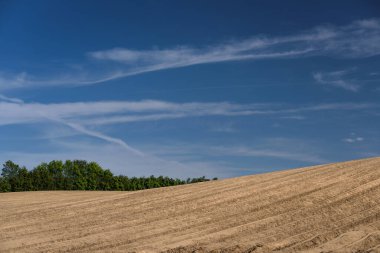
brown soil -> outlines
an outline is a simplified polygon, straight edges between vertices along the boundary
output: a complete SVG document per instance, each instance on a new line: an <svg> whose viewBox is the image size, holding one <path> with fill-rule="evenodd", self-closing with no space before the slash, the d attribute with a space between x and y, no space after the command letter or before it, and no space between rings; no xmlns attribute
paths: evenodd
<svg viewBox="0 0 380 253"><path fill-rule="evenodd" d="M362 160L318 166L188 185L133 192L41 192L7 193L0 194L0 252L165 252L169 253L208 252L380 252L380 157Z"/></svg>

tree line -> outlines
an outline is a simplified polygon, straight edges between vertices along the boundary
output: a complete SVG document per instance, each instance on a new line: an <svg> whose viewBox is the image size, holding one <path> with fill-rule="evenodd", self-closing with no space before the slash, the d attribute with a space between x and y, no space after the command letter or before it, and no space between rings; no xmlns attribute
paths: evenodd
<svg viewBox="0 0 380 253"><path fill-rule="evenodd" d="M92 190L115 191L131 191L170 186L208 181L211 180L204 177L194 178L189 178L185 180L160 176L140 177L129 177L122 175L116 176L108 169L104 169L95 162L88 162L84 160L77 160L57 161L55 160L48 163L42 163L33 169L29 170L11 161L4 162L0 180L0 192L36 191L49 190ZM212 179L217 181L217 178Z"/></svg>

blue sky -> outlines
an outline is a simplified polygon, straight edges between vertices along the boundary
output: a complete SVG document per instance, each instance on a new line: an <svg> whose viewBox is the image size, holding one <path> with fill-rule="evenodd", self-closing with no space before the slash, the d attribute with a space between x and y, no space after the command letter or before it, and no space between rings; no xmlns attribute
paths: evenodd
<svg viewBox="0 0 380 253"><path fill-rule="evenodd" d="M95 161L117 174L133 176L166 175L174 177L215 176L222 178L380 155L380 4L376 1L267 1L6 1L0 0L0 157L2 161L13 160L31 169L41 162L57 159L85 159Z"/></svg>

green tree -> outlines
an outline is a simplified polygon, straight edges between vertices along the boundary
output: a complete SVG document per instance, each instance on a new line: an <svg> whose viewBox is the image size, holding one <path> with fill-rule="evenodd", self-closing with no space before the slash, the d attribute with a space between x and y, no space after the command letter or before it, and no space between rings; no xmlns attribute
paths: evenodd
<svg viewBox="0 0 380 253"><path fill-rule="evenodd" d="M113 180L113 175L111 171L107 169L108 170L104 170L101 178L100 185L100 189L103 190L112 190Z"/></svg>
<svg viewBox="0 0 380 253"><path fill-rule="evenodd" d="M9 160L3 164L3 167L1 175L2 176L7 179L9 179L18 175L20 169L19 165L16 164Z"/></svg>
<svg viewBox="0 0 380 253"><path fill-rule="evenodd" d="M8 180L3 177L0 177L0 192L10 192L11 190L11 186L8 181Z"/></svg>
<svg viewBox="0 0 380 253"><path fill-rule="evenodd" d="M74 184L74 190L85 190L87 189L87 185L86 172L87 162L83 160L74 160L72 168L73 177L74 181L73 186Z"/></svg>
<svg viewBox="0 0 380 253"><path fill-rule="evenodd" d="M86 171L87 185L86 190L100 190L100 182L102 178L103 170L98 164L94 162L91 162L86 165Z"/></svg>
<svg viewBox="0 0 380 253"><path fill-rule="evenodd" d="M3 164L3 167L1 175L7 180L11 187L11 191L21 191L22 189L22 183L19 177L19 175L21 168L16 164L9 160Z"/></svg>
<svg viewBox="0 0 380 253"><path fill-rule="evenodd" d="M19 186L18 191L30 191L34 189L31 175L28 170L24 167L22 167L19 171L18 176Z"/></svg>
<svg viewBox="0 0 380 253"><path fill-rule="evenodd" d="M50 174L47 163L42 163L35 168L34 168L32 172L31 172L33 180L33 185L36 190L50 190L54 188L54 183L52 174Z"/></svg>
<svg viewBox="0 0 380 253"><path fill-rule="evenodd" d="M64 188L65 180L63 172L63 165L62 161L60 161L52 160L47 166L47 168L52 180L52 185L50 185L51 189L54 190L63 190Z"/></svg>
<svg viewBox="0 0 380 253"><path fill-rule="evenodd" d="M48 190L126 190L130 191L177 185L189 183L193 183L209 181L206 177L190 178L183 180L160 176L140 177L135 177L129 178L126 176L114 176L110 170L104 170L101 166L94 162L89 163L84 160L68 160L64 163L61 161L52 161L48 163L42 163L30 171L10 161L4 163L0 179L0 192L13 191Z"/></svg>

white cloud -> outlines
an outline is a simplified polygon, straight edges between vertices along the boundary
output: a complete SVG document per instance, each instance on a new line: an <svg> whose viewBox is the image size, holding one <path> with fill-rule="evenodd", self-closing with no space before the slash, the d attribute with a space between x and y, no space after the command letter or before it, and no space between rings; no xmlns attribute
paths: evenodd
<svg viewBox="0 0 380 253"><path fill-rule="evenodd" d="M120 62L127 64L141 64L141 63L154 65L167 64L172 64L180 66L185 66L204 63L249 59L274 58L286 56L309 54L331 54L343 57L366 57L380 54L380 19L370 19L365 20L356 21L346 26L337 27L333 26L320 26L309 31L298 34L279 37L256 37L240 41L234 41L204 48L179 47L171 49L135 50L123 48L117 48L101 51L97 51L89 53L90 57L100 60L106 60ZM291 50L285 50L280 47L285 44Z"/></svg>
<svg viewBox="0 0 380 253"><path fill-rule="evenodd" d="M136 50L125 48L116 48L100 51L90 52L89 56L97 60L118 62L132 66L132 70L119 72L108 77L116 78L164 69L175 68L207 63L231 61L244 60L256 60L263 59L325 55L347 58L355 58L368 57L380 54L380 19L369 19L356 21L346 26L337 27L333 26L320 26L309 31L298 34L279 37L255 37L240 41L234 41L217 45L201 48L186 47L182 46L170 49Z"/></svg>
<svg viewBox="0 0 380 253"><path fill-rule="evenodd" d="M113 101L79 102L54 104L30 103L26 103L0 102L0 125L34 123L48 120L51 121L62 121L80 125L93 125L115 124L145 121L153 121L188 117L211 116L239 116L266 115L295 116L299 113L322 111L351 110L360 110L374 108L378 108L380 105L365 103L339 103L308 105L299 105L295 107L287 105L269 104L239 104L224 102L209 103L205 102L176 103L164 101L152 100L142 100L140 101Z"/></svg>
<svg viewBox="0 0 380 253"><path fill-rule="evenodd" d="M359 90L360 86L357 84L346 78L346 75L352 71L350 70L340 70L342 71L326 72L317 72L313 74L313 79L314 77L315 81L321 84L325 84L330 85L341 88L351 91L356 92Z"/></svg>
<svg viewBox="0 0 380 253"><path fill-rule="evenodd" d="M226 148L217 148L216 150L221 152L225 155L235 156L250 157L270 157L280 159L290 160L297 161L313 163L325 163L326 160L317 155L298 151L298 152L286 150L271 149L267 149L240 147L232 147Z"/></svg>
<svg viewBox="0 0 380 253"><path fill-rule="evenodd" d="M3 90L17 88L21 88L30 83L30 78L31 78L26 72L22 72L14 75L15 74L8 74L0 72L0 90Z"/></svg>
<svg viewBox="0 0 380 253"><path fill-rule="evenodd" d="M210 116L214 115L227 117L261 115L296 116L300 113L327 111L358 110L378 108L377 104L344 103L290 106L282 104L237 104L225 102L211 103L192 102L188 103L176 103L164 101L145 100L139 101L106 101L79 103L46 104L38 103L26 103L20 100L2 96L4 102L0 102L0 125L15 124L26 124L40 122L54 123L66 126L81 134L105 141L105 145L93 145L79 142L75 139L68 141L58 143L57 139L66 139L67 133L61 138L49 138L44 141L55 140L56 144L61 149L54 149L50 152L40 153L8 153L3 155L13 159L30 164L53 159L83 159L99 161L103 165L111 168L118 173L132 175L137 173L141 175L158 174L177 176L193 175L198 176L202 175L224 177L233 175L230 165L213 162L207 159L200 159L196 156L205 155L219 157L266 157L283 160L304 162L313 164L326 162L319 154L313 151L311 146L306 147L296 147L299 143L289 142L279 139L264 143L258 143L256 147L232 145L228 147L222 146L197 146L192 151L188 144L185 150L179 146L172 146L172 151L162 145L147 150L143 147L144 152L128 145L124 140L107 135L97 130L104 124L117 124L153 120L160 120L189 117ZM363 141L363 137L349 136L356 141ZM123 166L128 166L127 170L123 171ZM66 151L62 151L62 147L66 147ZM60 130L59 136L63 135Z"/></svg>
<svg viewBox="0 0 380 253"><path fill-rule="evenodd" d="M256 59L264 59L288 57L305 54L313 50L308 48L301 50L293 50L281 52L261 53L243 53L247 51L254 50L255 47L243 49L245 48L233 49L241 45L236 45L217 46L207 50L185 49L158 50L136 51L130 51L132 50L118 48L109 50L90 53L93 58L100 60L116 61L126 64L141 65L145 65L150 67L141 70L145 72L156 71L156 70L183 67L200 64L219 62L243 60ZM135 56L134 58L124 57L125 53L129 54L132 52ZM132 75L140 73L136 70L124 75Z"/></svg>
<svg viewBox="0 0 380 253"><path fill-rule="evenodd" d="M306 118L305 116L297 115L291 115L289 116L282 116L279 118L283 119L298 120L305 120Z"/></svg>
<svg viewBox="0 0 380 253"><path fill-rule="evenodd" d="M261 104L250 104L244 105L225 102L213 103L173 103L164 101L150 100L144 100L140 101L131 101L85 102L53 104L31 103L22 103L0 102L0 125L23 123L42 121L53 118L82 121L82 123L95 124L115 123L164 119L190 116L213 115L248 115L264 113L260 110L265 107Z"/></svg>
<svg viewBox="0 0 380 253"><path fill-rule="evenodd" d="M42 121L46 121L46 120L60 123L67 126L80 133L100 139L112 143L119 145L127 150L132 152L140 156L144 155L142 152L130 146L124 141L120 139L112 137L96 131L90 130L79 124L67 121L64 117L55 111L51 111L49 105L35 104L26 104L23 100L16 98L10 98L0 94L0 100L8 101L8 103L0 102L0 110L2 113L0 116L0 125L27 123ZM69 113L73 114L73 111L67 110L67 103L59 111L60 112L64 111L66 114ZM131 106L133 109L133 103ZM82 106L80 106L76 109L78 109ZM16 113L13 115L11 114Z"/></svg>
<svg viewBox="0 0 380 253"><path fill-rule="evenodd" d="M350 132L350 137L346 138L345 138L341 141L345 142L350 143L355 143L364 141L364 138L360 136L359 137L356 133L352 132L351 134Z"/></svg>
<svg viewBox="0 0 380 253"><path fill-rule="evenodd" d="M46 121L50 121L64 125L82 134L100 139L114 145L107 145L109 153L104 160L104 145L100 148L93 145L88 145L84 148L78 141L72 141L64 143L61 142L59 146L69 146L68 153L57 152L41 153L3 153L4 156L17 161L21 159L31 167L29 163L33 160L36 164L47 160L42 159L55 160L78 159L84 159L96 161L101 161L105 166L114 165L113 171L120 174L129 175L133 174L122 170L122 165L128 164L131 171L138 170L140 176L144 176L153 174L158 175L168 175L182 177L186 174L200 176L200 172L206 175L207 170L201 169L197 171L195 167L188 171L182 171L177 169L189 168L176 161L169 161L147 154L128 145L124 140L107 135L100 132L88 129L80 124L71 122L64 118L73 113L72 109L76 107L85 115L88 115L88 110L95 109L92 103L85 111L82 103L74 103L74 107L69 104L65 104L57 111L52 111L49 105L35 104L27 104L22 100L15 98L11 98L1 95L0 100L9 101L0 103L0 111L3 112L0 116L0 126L3 124L16 124ZM160 105L166 108L165 103L156 103L153 101L146 101L143 104L127 103L122 106L122 109L137 112L141 110L161 110ZM110 112L110 108L106 106L105 110L96 113L101 113ZM114 109L117 111L121 109L119 104L117 102ZM21 118L27 115L31 116L23 121ZM116 161L120 161L121 158L123 164L114 164ZM103 106L101 101L97 106ZM11 121L6 120L11 115ZM12 112L17 114L12 116ZM147 174L148 170L152 172ZM4 106L6 110L2 110ZM40 159L37 163L36 159Z"/></svg>
<svg viewBox="0 0 380 253"><path fill-rule="evenodd" d="M349 143L353 143L360 142L364 141L364 138L362 137L355 137L353 138L344 138L343 141Z"/></svg>
<svg viewBox="0 0 380 253"><path fill-rule="evenodd" d="M3 95L3 102L0 102L0 125L25 124L45 122L64 125L74 130L78 133L96 138L121 147L129 154L140 157L140 159L150 161L155 161L160 158L155 157L151 157L147 154L127 144L123 139L117 138L104 134L100 131L95 129L100 127L105 124L124 124L130 122L135 122L181 118L189 117L212 116L219 116L230 117L237 116L270 115L289 116L300 113L323 111L360 110L371 108L378 108L377 104L363 104L347 103L307 105L300 105L297 107L292 107L287 105L269 104L237 104L225 102L211 103L192 102L190 103L176 103L164 101L147 100L137 101L110 101L51 104L33 103L26 103L18 99L5 97ZM300 156L296 153L285 150L262 149L258 150L254 149L234 148L233 155L238 156L261 156L274 157L292 160L307 161L319 161L317 157L306 155Z"/></svg>
<svg viewBox="0 0 380 253"><path fill-rule="evenodd" d="M97 138L112 143L116 144L137 155L141 156L145 156L145 154L137 149L132 147L126 143L126 142L121 139L112 137L99 132L87 129L81 125L61 120L59 120L59 121L77 131L83 134Z"/></svg>
<svg viewBox="0 0 380 253"><path fill-rule="evenodd" d="M276 59L294 57L328 56L342 58L359 58L375 56L380 54L380 19L368 19L353 22L345 26L334 26L330 25L322 26L301 33L279 37L268 36L254 37L242 40L238 40L202 47L178 46L172 48L139 50L127 48L114 48L86 53L90 58L100 65L112 62L116 64L115 68L102 73L98 68L94 71L92 61L87 63L87 70L81 69L82 73L70 74L67 69L64 75L58 75L54 77L34 77L24 72L15 76L1 74L0 79L0 89L5 89L35 86L60 85L86 85L100 83L124 77L155 71L190 66L200 64L247 60ZM355 85L336 80L334 85L353 90L358 89ZM316 79L325 80L317 72Z"/></svg>
<svg viewBox="0 0 380 253"><path fill-rule="evenodd" d="M23 101L19 99L15 98L8 97L1 94L0 95L0 102L1 100L3 101L15 103L23 103Z"/></svg>
<svg viewBox="0 0 380 253"><path fill-rule="evenodd" d="M291 139L285 138L271 138L267 139L259 139L252 145L245 145L241 144L237 145L232 144L227 146L203 144L175 143L161 144L159 148L154 146L149 146L143 148L152 154L178 160L184 163L188 161L202 160L205 157L212 157L221 160L226 159L226 157L248 157L253 159L260 158L272 158L278 160L295 161L313 164L327 163L329 161L321 157L321 153L316 151L315 147L304 140Z"/></svg>
<svg viewBox="0 0 380 253"><path fill-rule="evenodd" d="M211 128L210 130L214 132L227 133L236 133L238 131L234 126L233 128L232 124L228 124L226 125L221 125Z"/></svg>

